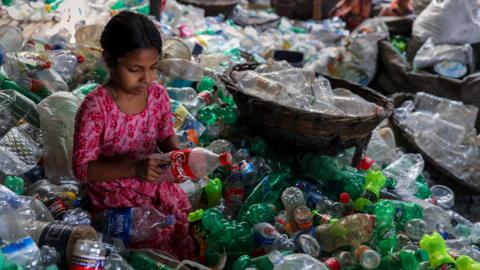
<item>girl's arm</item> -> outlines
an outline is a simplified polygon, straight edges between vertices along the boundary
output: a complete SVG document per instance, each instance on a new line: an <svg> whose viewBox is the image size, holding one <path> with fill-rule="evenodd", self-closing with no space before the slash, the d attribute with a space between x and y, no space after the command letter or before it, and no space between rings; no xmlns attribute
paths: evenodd
<svg viewBox="0 0 480 270"><path fill-rule="evenodd" d="M108 181L114 179L134 178L138 178L153 182L158 181L164 173L170 161L147 157L143 159L133 161L129 160L123 161L113 161L93 160L88 163L87 176L87 181L91 183Z"/></svg>
<svg viewBox="0 0 480 270"><path fill-rule="evenodd" d="M163 140L158 142L158 146L161 151L165 153L176 150L179 150L180 148L178 139L176 135L175 134L168 137Z"/></svg>

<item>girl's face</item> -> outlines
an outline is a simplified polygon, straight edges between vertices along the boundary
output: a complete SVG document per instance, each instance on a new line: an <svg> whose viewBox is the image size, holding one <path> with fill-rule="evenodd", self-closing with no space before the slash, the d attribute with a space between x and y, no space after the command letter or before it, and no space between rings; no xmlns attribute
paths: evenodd
<svg viewBox="0 0 480 270"><path fill-rule="evenodd" d="M111 77L116 86L122 91L128 94L139 95L144 93L157 77L157 69L159 58L159 53L157 49L153 48L149 48L145 49L140 49L129 52L117 60L117 64L111 68Z"/></svg>

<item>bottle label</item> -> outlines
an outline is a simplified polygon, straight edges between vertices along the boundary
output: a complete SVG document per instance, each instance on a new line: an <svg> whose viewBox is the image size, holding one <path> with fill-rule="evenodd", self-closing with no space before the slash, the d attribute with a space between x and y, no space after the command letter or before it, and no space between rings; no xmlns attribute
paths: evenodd
<svg viewBox="0 0 480 270"><path fill-rule="evenodd" d="M128 245L129 241L131 219L133 215L133 208L121 208L117 209L111 209L107 210L107 232L104 233L111 237L118 238L122 240L125 245Z"/></svg>
<svg viewBox="0 0 480 270"><path fill-rule="evenodd" d="M44 228L40 236L39 241L39 246L47 245L55 248L59 252L64 263L66 262L67 254L67 248L69 240L72 233L75 228L73 225L58 223L60 222L52 222Z"/></svg>
<svg viewBox="0 0 480 270"><path fill-rule="evenodd" d="M76 255L72 258L71 266L70 264L69 270L103 270L104 267L105 257L96 255L89 254L91 255L84 255L80 256Z"/></svg>
<svg viewBox="0 0 480 270"><path fill-rule="evenodd" d="M315 209L317 204L320 199L320 193L316 191L310 193L307 199L307 201L306 203L309 208L314 209Z"/></svg>
<svg viewBox="0 0 480 270"><path fill-rule="evenodd" d="M257 246L271 246L277 238L281 237L279 233L271 224L264 222L255 225L254 226L254 239Z"/></svg>
<svg viewBox="0 0 480 270"><path fill-rule="evenodd" d="M188 165L189 163L189 157L191 153L192 149L186 149L184 150L174 151L171 153L172 167L171 165L172 171L172 173L175 179L175 182L180 183L184 182L188 180L193 180L198 178L193 175L193 174Z"/></svg>
<svg viewBox="0 0 480 270"><path fill-rule="evenodd" d="M182 127L184 123L186 118L188 117L189 113L185 107L179 102L177 101L171 100L173 119L173 124L174 128L178 131Z"/></svg>
<svg viewBox="0 0 480 270"><path fill-rule="evenodd" d="M55 198L48 201L45 204L50 212L54 218L55 219L61 219L65 213L67 208L66 207L63 201L59 198L55 197Z"/></svg>
<svg viewBox="0 0 480 270"><path fill-rule="evenodd" d="M5 255L7 261L9 261L18 256L21 256L26 253L30 253L30 251L34 250L38 250L38 248L33 240L30 236L29 236L18 240L18 241L11 243L10 243L6 245L1 248L1 252Z"/></svg>

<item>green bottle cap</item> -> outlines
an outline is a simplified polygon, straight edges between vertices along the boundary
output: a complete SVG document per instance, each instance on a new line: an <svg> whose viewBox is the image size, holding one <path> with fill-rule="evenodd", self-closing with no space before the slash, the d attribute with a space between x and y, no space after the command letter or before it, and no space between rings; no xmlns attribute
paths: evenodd
<svg viewBox="0 0 480 270"><path fill-rule="evenodd" d="M364 189L369 191L373 193L377 196L377 199L379 197L379 193L385 184L386 179L382 172L380 171L369 171L366 176L364 185Z"/></svg>

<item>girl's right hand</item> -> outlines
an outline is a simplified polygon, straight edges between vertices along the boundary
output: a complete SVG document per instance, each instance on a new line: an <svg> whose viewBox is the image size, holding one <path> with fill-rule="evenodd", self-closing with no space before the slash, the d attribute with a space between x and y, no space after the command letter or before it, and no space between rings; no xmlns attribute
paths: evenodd
<svg viewBox="0 0 480 270"><path fill-rule="evenodd" d="M158 182L166 171L171 165L171 161L170 160L147 157L136 161L134 166L135 168L135 173L136 177L140 178L140 179L152 182Z"/></svg>

